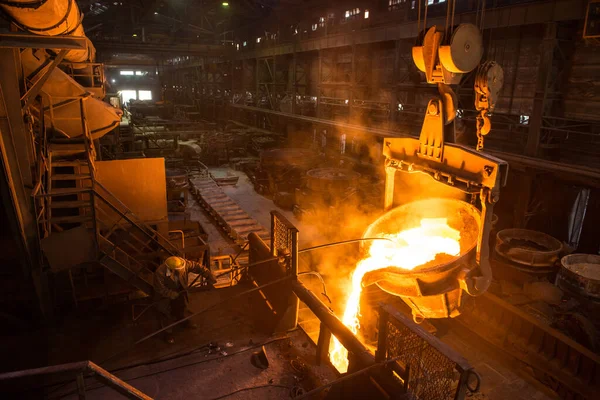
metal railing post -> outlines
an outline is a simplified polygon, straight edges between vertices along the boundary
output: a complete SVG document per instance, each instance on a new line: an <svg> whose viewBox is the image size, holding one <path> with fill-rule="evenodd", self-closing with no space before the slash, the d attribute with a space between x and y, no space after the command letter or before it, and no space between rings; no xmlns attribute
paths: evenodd
<svg viewBox="0 0 600 400"><path fill-rule="evenodd" d="M329 350L332 336L331 332L323 322L321 322L320 327L317 345L316 356L316 365L322 365L323 361L329 358Z"/></svg>
<svg viewBox="0 0 600 400"><path fill-rule="evenodd" d="M378 335L378 342L377 349L375 353L375 362L381 362L385 360L387 353L387 346L388 324L389 314L384 310L380 306L379 312Z"/></svg>
<svg viewBox="0 0 600 400"><path fill-rule="evenodd" d="M79 400L84 400L86 399L85 386L85 381L83 375L83 373L79 373L76 378L78 396Z"/></svg>
<svg viewBox="0 0 600 400"><path fill-rule="evenodd" d="M276 220L275 222L276 217L274 213L272 211L270 215L271 217L271 223L270 232L271 238L270 236L271 242L271 256L274 257L276 256L275 240L276 236L275 232L276 228Z"/></svg>
<svg viewBox="0 0 600 400"><path fill-rule="evenodd" d="M297 229L292 229L288 231L291 236L291 245L292 243L290 262L290 273L293 277L294 281L298 281L298 243L299 233ZM299 308L299 299L297 295L291 290L291 302L290 307L292 307L292 314L290 317L290 323L292 323L294 328L296 328L298 324Z"/></svg>

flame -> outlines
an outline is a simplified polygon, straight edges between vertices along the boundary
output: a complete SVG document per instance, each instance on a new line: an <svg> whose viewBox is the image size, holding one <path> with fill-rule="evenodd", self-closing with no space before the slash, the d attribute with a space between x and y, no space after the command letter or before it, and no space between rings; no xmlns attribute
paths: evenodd
<svg viewBox="0 0 600 400"><path fill-rule="evenodd" d="M352 275L350 295L347 301L342 321L354 334L358 333L360 312L359 306L362 289L362 279L366 273L384 268L393 267L410 270L428 262L433 261L438 254L446 254L457 257L460 253L460 232L448 226L446 218L426 218L421 220L420 226L402 231L395 234L384 234L379 237L391 238L394 242L381 240L373 241L369 249L369 255L364 259L358 262L357 266ZM345 373L348 368L348 352L337 339L333 336L330 356L330 360L339 372Z"/></svg>

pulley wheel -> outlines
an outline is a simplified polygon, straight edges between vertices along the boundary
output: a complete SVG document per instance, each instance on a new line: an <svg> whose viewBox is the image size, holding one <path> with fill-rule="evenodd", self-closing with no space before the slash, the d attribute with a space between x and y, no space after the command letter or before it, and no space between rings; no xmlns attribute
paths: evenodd
<svg viewBox="0 0 600 400"><path fill-rule="evenodd" d="M473 70L480 63L483 53L483 42L481 33L475 25L471 24L460 24L454 31L449 45L440 46L439 51L440 60L444 68L449 71L455 73L467 73Z"/></svg>
<svg viewBox="0 0 600 400"><path fill-rule="evenodd" d="M504 82L504 75L503 70L500 65L495 62L488 62L483 65L476 78L476 84L482 89L486 88L489 93L489 108L493 109L498 98Z"/></svg>

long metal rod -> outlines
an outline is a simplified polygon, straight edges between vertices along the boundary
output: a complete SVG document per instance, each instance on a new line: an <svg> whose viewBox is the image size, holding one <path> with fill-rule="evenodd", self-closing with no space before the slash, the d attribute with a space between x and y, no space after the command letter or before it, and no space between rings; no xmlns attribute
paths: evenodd
<svg viewBox="0 0 600 400"><path fill-rule="evenodd" d="M11 372L0 374L0 381L27 377L51 374L72 372L76 373L76 379L80 380L80 374L86 371L94 374L94 378L130 399L151 400L153 399L134 387L123 381L91 361L82 361L78 362L58 365L31 369Z"/></svg>
<svg viewBox="0 0 600 400"><path fill-rule="evenodd" d="M375 358L365 346L339 318L311 291L303 284L298 281L291 281L292 289L301 301L305 303L321 322L326 325L331 332L347 350L354 355L361 367L368 367L375 364Z"/></svg>
<svg viewBox="0 0 600 400"><path fill-rule="evenodd" d="M378 237L371 238L363 238L353 239L335 242L325 244L311 247L302 249L297 252L302 253L324 248L340 245L358 242L365 241L370 241L383 240L388 241L394 243L398 243L390 238Z"/></svg>
<svg viewBox="0 0 600 400"><path fill-rule="evenodd" d="M110 387L124 396L130 399L152 400L152 398L107 371L90 361L88 361L88 368L95 374L94 377L99 381Z"/></svg>
<svg viewBox="0 0 600 400"><path fill-rule="evenodd" d="M22 108L25 109L29 106L30 102L38 95L42 87L49 78L52 73L55 69L61 62L64 58L68 51L66 50L61 50L58 55L54 58L45 72L38 79L26 93L22 96L21 100Z"/></svg>
<svg viewBox="0 0 600 400"><path fill-rule="evenodd" d="M0 374L0 381L32 376L41 375L60 373L69 372L81 372L86 370L88 366L88 361L80 361L82 362L77 362L31 369L9 372Z"/></svg>

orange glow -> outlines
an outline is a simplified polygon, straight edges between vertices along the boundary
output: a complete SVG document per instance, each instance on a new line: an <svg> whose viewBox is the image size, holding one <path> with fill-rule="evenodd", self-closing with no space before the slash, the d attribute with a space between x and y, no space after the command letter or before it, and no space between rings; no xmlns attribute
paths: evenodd
<svg viewBox="0 0 600 400"><path fill-rule="evenodd" d="M350 295L347 301L342 321L355 335L358 331L360 311L359 306L362 289L362 280L365 274L379 269L393 267L410 270L434 260L437 254L447 254L453 256L458 256L460 252L460 232L448 226L446 218L426 218L421 220L420 226L392 234L380 235L394 240L394 242L381 240L373 241L369 249L369 256L358 262L357 266L352 275L351 285L349 289ZM347 351L335 337L332 337L330 360L340 373L346 372L348 367Z"/></svg>

